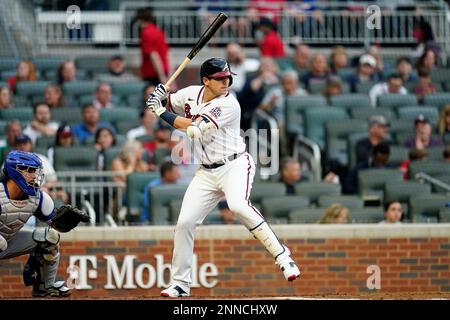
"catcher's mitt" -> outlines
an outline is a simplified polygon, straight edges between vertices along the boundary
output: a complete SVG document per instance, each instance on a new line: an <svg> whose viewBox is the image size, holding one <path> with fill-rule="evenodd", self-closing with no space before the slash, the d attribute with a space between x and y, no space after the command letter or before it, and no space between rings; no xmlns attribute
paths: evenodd
<svg viewBox="0 0 450 320"><path fill-rule="evenodd" d="M57 209L55 215L51 220L50 226L60 232L65 233L70 231L74 228L81 222L86 222L84 223L90 222L90 217L86 213L82 211L77 208L70 205L64 205Z"/></svg>

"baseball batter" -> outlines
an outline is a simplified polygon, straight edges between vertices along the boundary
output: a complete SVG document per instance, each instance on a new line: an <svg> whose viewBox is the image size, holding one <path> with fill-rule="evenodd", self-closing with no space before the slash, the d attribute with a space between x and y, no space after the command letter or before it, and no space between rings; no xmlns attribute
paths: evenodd
<svg viewBox="0 0 450 320"><path fill-rule="evenodd" d="M39 157L32 153L19 151L11 151L5 160L3 171L3 175L0 179L0 260L16 257L21 255L30 254L23 273L23 279L26 286L33 285L32 296L37 297L51 296L56 297L65 297L71 295L71 290L65 286L64 281L55 281L60 258L59 249L60 232L68 232L82 221L88 223L89 217L77 209L70 206L64 206L55 210L53 201L49 195L39 189L44 178L42 166L42 162ZM33 215L41 221L47 222L50 226L33 229L22 228L27 221Z"/></svg>
<svg viewBox="0 0 450 320"><path fill-rule="evenodd" d="M250 154L246 152L246 146L240 134L240 120L241 112L239 104L235 97L228 92L228 88L232 83L232 73L228 64L224 59L212 58L203 63L200 70L202 86L190 86L169 95L162 83L158 85L147 101L147 106L157 115L177 129L184 129L194 143L196 156L202 164L190 184L185 194L175 231L172 265L172 281L170 286L160 293L165 297L190 296L191 270L193 260L194 230L215 207L224 195L231 210L235 212L242 222L263 245L274 258L288 281L292 281L299 277L300 273L299 269L291 257L289 249L281 243L265 220L262 214L254 207L249 199L255 170L255 164Z"/></svg>

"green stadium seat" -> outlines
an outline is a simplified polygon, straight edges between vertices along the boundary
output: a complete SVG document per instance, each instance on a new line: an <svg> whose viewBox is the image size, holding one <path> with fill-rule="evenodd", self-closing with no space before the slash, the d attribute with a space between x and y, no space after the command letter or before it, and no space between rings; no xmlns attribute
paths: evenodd
<svg viewBox="0 0 450 320"><path fill-rule="evenodd" d="M0 69L3 73L4 70L14 70L14 73L16 69L18 64L20 63L20 59L17 57L0 57Z"/></svg>
<svg viewBox="0 0 450 320"><path fill-rule="evenodd" d="M428 147L427 149L428 155L428 159L431 160L443 160L443 152L445 148L444 146L435 146L431 147ZM439 135L435 135L437 136L433 136L436 138L440 137Z"/></svg>
<svg viewBox="0 0 450 320"><path fill-rule="evenodd" d="M326 208L300 208L302 209L297 209L289 211L289 222L292 223L298 223L305 224L314 223L318 223L318 222L322 216Z"/></svg>
<svg viewBox="0 0 450 320"><path fill-rule="evenodd" d="M295 185L295 190L297 195L308 197L312 203L318 204L319 196L324 195L339 195L341 192L341 186L338 184L323 182L302 182Z"/></svg>
<svg viewBox="0 0 450 320"><path fill-rule="evenodd" d="M397 166L400 166L401 163L409 158L409 150L408 148L403 146L404 145L390 145L390 149L389 164Z"/></svg>
<svg viewBox="0 0 450 320"><path fill-rule="evenodd" d="M450 207L447 206L447 207L440 208L439 212L438 221L442 223L450 223Z"/></svg>
<svg viewBox="0 0 450 320"><path fill-rule="evenodd" d="M188 185L168 184L170 185L163 185L152 187L148 195L146 195L150 197L151 209L152 210L151 219L152 224L162 224L161 222L165 221L169 222L171 218L170 216L169 207L171 201L176 200L182 201ZM157 214L155 214L155 210L164 206L167 210L167 216L163 217Z"/></svg>
<svg viewBox="0 0 450 320"><path fill-rule="evenodd" d="M367 94L368 94L370 90L374 85L378 83L377 81L367 81L365 82L357 83L355 89L356 89L356 93Z"/></svg>
<svg viewBox="0 0 450 320"><path fill-rule="evenodd" d="M450 92L444 92L442 93L437 93L429 94L424 97L424 104L427 105L432 105L442 110L445 105L450 104Z"/></svg>
<svg viewBox="0 0 450 320"><path fill-rule="evenodd" d="M359 141L363 139L368 137L368 132L356 132L348 135L347 139L347 143L348 147L347 146L348 162L348 166L349 168L353 168L356 164L356 146Z"/></svg>
<svg viewBox="0 0 450 320"><path fill-rule="evenodd" d="M51 110L52 118L55 121L61 122L66 122L72 124L74 124L82 121L81 113L81 109L77 108L64 107L62 108L54 108Z"/></svg>
<svg viewBox="0 0 450 320"><path fill-rule="evenodd" d="M423 115L432 123L437 123L437 122L439 118L439 113L437 109L433 106L426 107L424 106L414 106L408 107L410 106L406 107L402 107L398 109L398 113L399 119L402 119L414 121L418 116L422 114Z"/></svg>
<svg viewBox="0 0 450 320"><path fill-rule="evenodd" d="M354 74L355 74L356 69L353 67L348 67L346 68L342 68L337 70L337 75L342 81L346 81L346 79Z"/></svg>
<svg viewBox="0 0 450 320"><path fill-rule="evenodd" d="M130 81L131 82L118 83L114 83L111 85L113 94L116 95L123 97L133 96L137 96L142 97L143 95L143 90L146 85L145 82L139 81L132 82Z"/></svg>
<svg viewBox="0 0 450 320"><path fill-rule="evenodd" d="M9 89L9 84L6 82L0 81L0 88L4 87L8 87Z"/></svg>
<svg viewBox="0 0 450 320"><path fill-rule="evenodd" d="M29 107L13 107L15 108L1 109L0 110L0 119L8 121L16 119L22 122L30 122L33 116L33 109Z"/></svg>
<svg viewBox="0 0 450 320"><path fill-rule="evenodd" d="M378 223L384 219L384 211L382 207L366 207L362 208L350 208L349 221L352 223L364 224L365 223Z"/></svg>
<svg viewBox="0 0 450 320"><path fill-rule="evenodd" d="M18 95L30 98L33 96L43 96L45 88L51 83L48 81L22 81L17 83L16 88L17 95Z"/></svg>
<svg viewBox="0 0 450 320"><path fill-rule="evenodd" d="M282 196L286 195L286 187L283 183L273 182L254 182L251 191L250 195L250 199L254 204L261 203L262 200L268 197Z"/></svg>
<svg viewBox="0 0 450 320"><path fill-rule="evenodd" d="M130 108L122 108L116 107L118 108L102 109L100 111L100 120L103 121L111 123L115 123L119 121L123 121L126 120L131 121L135 121L139 119L139 115L137 110Z"/></svg>
<svg viewBox="0 0 450 320"><path fill-rule="evenodd" d="M362 170L358 172L358 194L364 198L369 198L376 197L383 202L384 196L384 188L386 183L395 181L399 182L403 181L403 174L397 169L372 168L374 169L368 169Z"/></svg>
<svg viewBox="0 0 450 320"><path fill-rule="evenodd" d="M395 135L398 133L410 133L414 134L415 130L414 123L414 121L403 119L395 119L390 122L390 126L389 130L390 134Z"/></svg>
<svg viewBox="0 0 450 320"><path fill-rule="evenodd" d="M117 146L112 147L106 150L104 154L104 170L106 171L110 171L111 169L113 160L119 155L122 149L123 142L121 142L117 141L118 136L116 136L116 144Z"/></svg>
<svg viewBox="0 0 450 320"><path fill-rule="evenodd" d="M431 78L434 83L440 83L450 81L450 69L446 68L436 68L431 70Z"/></svg>
<svg viewBox="0 0 450 320"><path fill-rule="evenodd" d="M93 102L95 98L95 94L94 94L90 93L92 94L87 94L83 95L78 98L78 105L81 107L86 104L91 103ZM114 106L120 106L122 103L120 97L116 95L112 95L111 102Z"/></svg>
<svg viewBox="0 0 450 320"><path fill-rule="evenodd" d="M158 166L160 165L170 157L172 150L169 148L156 148L153 155L153 160Z"/></svg>
<svg viewBox="0 0 450 320"><path fill-rule="evenodd" d="M417 105L417 100L415 95L411 94L388 94L386 95L382 95L378 97L378 106L381 108L387 108L396 109L403 106L412 106Z"/></svg>
<svg viewBox="0 0 450 320"><path fill-rule="evenodd" d="M348 115L346 111L338 108L324 107L318 107L305 110L306 136L313 141L319 144L319 145L322 150L325 146L325 123L330 120L338 120L349 119Z"/></svg>
<svg viewBox="0 0 450 320"><path fill-rule="evenodd" d="M387 203L393 201L397 201L401 203L408 203L411 196L431 194L431 185L414 181L403 181L401 182L387 182L385 185L385 193L384 202Z"/></svg>
<svg viewBox="0 0 450 320"><path fill-rule="evenodd" d="M138 120L125 120L123 121L116 121L115 126L119 134L125 134L132 129L136 128L136 127L140 126L140 121Z"/></svg>
<svg viewBox="0 0 450 320"><path fill-rule="evenodd" d="M83 80L85 81L76 81L66 82L64 83L62 88L65 96L79 96L83 95L94 94L97 87L99 83L96 81Z"/></svg>
<svg viewBox="0 0 450 320"><path fill-rule="evenodd" d="M41 71L54 70L56 71L62 63L68 60L68 58L67 57L59 56L41 56L33 58L33 63L36 69L36 70Z"/></svg>
<svg viewBox="0 0 450 320"><path fill-rule="evenodd" d="M367 121L354 119L346 119L338 121L331 120L326 122L326 148L327 154L329 159L333 159L338 160L341 164L346 165L349 163L348 154L348 139L351 134L358 133L367 133L368 129Z"/></svg>
<svg viewBox="0 0 450 320"><path fill-rule="evenodd" d="M324 97L320 95L312 95L308 96L302 96L286 97L286 129L288 133L297 134L304 135L304 110L308 108L315 108L319 106L326 106L326 101Z"/></svg>
<svg viewBox="0 0 450 320"><path fill-rule="evenodd" d="M447 185L450 186L450 173L446 173L448 174L439 175L434 178L438 180L441 182L442 182ZM437 185L432 185L433 194L434 193L441 193L445 194L449 192L448 190L444 188Z"/></svg>
<svg viewBox="0 0 450 320"><path fill-rule="evenodd" d="M147 184L154 179L159 178L159 172L144 172L142 173L132 173L128 175L126 180L127 184L126 194L127 198L128 214L135 217L139 216L142 206L143 195L144 189Z"/></svg>
<svg viewBox="0 0 450 320"><path fill-rule="evenodd" d="M415 175L418 173L423 172L429 175L434 177L436 176L448 174L450 171L450 163L442 161L432 160L426 160L422 161L415 161L410 164L410 176L409 174L410 179L414 179Z"/></svg>
<svg viewBox="0 0 450 320"><path fill-rule="evenodd" d="M380 115L384 116L387 120L391 121L397 118L394 111L389 109L371 108L354 108L350 110L351 118L356 119L363 120L367 120L373 115Z"/></svg>
<svg viewBox="0 0 450 320"><path fill-rule="evenodd" d="M125 101L127 106L133 108L140 110L144 108L145 106L144 99L143 101L143 96L142 94L140 95L133 95L126 97Z"/></svg>
<svg viewBox="0 0 450 320"><path fill-rule="evenodd" d="M56 171L97 171L97 150L92 147L77 146L73 146L69 148L63 147L54 147L54 166Z"/></svg>
<svg viewBox="0 0 450 320"><path fill-rule="evenodd" d="M347 195L320 195L319 198L318 203L319 207L328 207L336 203L340 204L350 209L353 208L363 208L364 204L364 200L357 196Z"/></svg>
<svg viewBox="0 0 450 320"><path fill-rule="evenodd" d="M419 222L434 223L438 222L440 209L445 207L449 200L448 195L434 194L430 194L426 195L420 195L410 198L410 206L412 218L413 222Z"/></svg>
<svg viewBox="0 0 450 320"><path fill-rule="evenodd" d="M42 148L46 150L51 147L55 144L55 137L47 136L42 136L36 139L35 149L36 148ZM47 154L47 150L46 152L43 154ZM37 151L35 150L34 150L35 152Z"/></svg>
<svg viewBox="0 0 450 320"><path fill-rule="evenodd" d="M88 55L84 56L79 56L76 60L76 64L77 70L80 69L84 70L92 74L95 73L107 73L108 71L108 67L107 67L110 57L104 56L91 55Z"/></svg>
<svg viewBox="0 0 450 320"><path fill-rule="evenodd" d="M182 200L174 200L169 202L169 215L171 224L175 225L178 219L179 214L181 210L182 202Z"/></svg>
<svg viewBox="0 0 450 320"><path fill-rule="evenodd" d="M140 136L136 138L136 140L141 142L143 143L150 142L154 140L154 136L152 135L142 135L144 136Z"/></svg>
<svg viewBox="0 0 450 320"><path fill-rule="evenodd" d="M271 218L272 221L276 220L280 220L284 222L288 221L289 212L295 209L308 207L310 202L308 197L302 196L294 196L290 195L288 196L272 197L266 198L261 201L261 205L262 213L266 218Z"/></svg>
<svg viewBox="0 0 450 320"><path fill-rule="evenodd" d="M343 94L331 97L331 105L347 109L361 109L368 108L373 109L370 102L368 95L364 94L358 94L354 93L356 94Z"/></svg>

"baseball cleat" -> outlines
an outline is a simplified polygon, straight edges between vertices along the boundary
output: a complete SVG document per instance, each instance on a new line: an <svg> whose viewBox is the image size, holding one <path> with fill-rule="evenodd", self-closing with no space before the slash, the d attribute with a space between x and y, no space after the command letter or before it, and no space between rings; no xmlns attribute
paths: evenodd
<svg viewBox="0 0 450 320"><path fill-rule="evenodd" d="M280 269L282 270L283 274L286 279L287 280L291 282L298 278L300 275L300 271L298 267L291 257L290 258L290 253L289 249L286 247L286 253L276 259L276 264L279 265Z"/></svg>
<svg viewBox="0 0 450 320"><path fill-rule="evenodd" d="M166 289L161 292L161 296L164 297L174 298L181 297L189 296L190 294L190 289L187 287L181 286L178 284L172 284Z"/></svg>
<svg viewBox="0 0 450 320"><path fill-rule="evenodd" d="M64 281L57 281L59 282L55 282L53 286L48 288L43 289L37 288L37 286L36 285L34 289L33 287L32 296L35 297L69 297L71 294L71 289L65 286L65 285Z"/></svg>

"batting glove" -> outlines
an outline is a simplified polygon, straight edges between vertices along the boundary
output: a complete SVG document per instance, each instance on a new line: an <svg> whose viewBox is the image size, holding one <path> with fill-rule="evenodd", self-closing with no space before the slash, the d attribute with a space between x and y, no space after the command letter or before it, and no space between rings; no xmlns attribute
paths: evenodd
<svg viewBox="0 0 450 320"><path fill-rule="evenodd" d="M146 102L147 108L148 108L154 113L158 116L159 116L166 111L166 109L162 104L161 100L158 98L154 96L150 95L150 96Z"/></svg>
<svg viewBox="0 0 450 320"><path fill-rule="evenodd" d="M168 93L166 87L161 83L159 83L156 87L153 93L152 92L153 96L158 98L162 101L166 99L168 97Z"/></svg>

